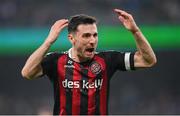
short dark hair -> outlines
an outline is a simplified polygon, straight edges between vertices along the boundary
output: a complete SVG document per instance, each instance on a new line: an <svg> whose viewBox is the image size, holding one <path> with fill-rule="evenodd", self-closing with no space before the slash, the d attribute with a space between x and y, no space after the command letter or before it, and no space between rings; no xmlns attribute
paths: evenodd
<svg viewBox="0 0 180 116"><path fill-rule="evenodd" d="M76 15L72 16L70 20L69 19L68 29L68 33L76 32L77 31L77 27L81 24L92 24L96 23L96 18L94 17L83 14L78 14L80 15Z"/></svg>

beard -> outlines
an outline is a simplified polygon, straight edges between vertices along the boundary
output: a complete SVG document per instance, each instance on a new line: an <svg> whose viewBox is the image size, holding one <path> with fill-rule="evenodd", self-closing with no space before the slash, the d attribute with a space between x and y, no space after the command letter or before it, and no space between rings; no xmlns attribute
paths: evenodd
<svg viewBox="0 0 180 116"><path fill-rule="evenodd" d="M93 58L95 53L95 49L93 48L87 48L82 50L81 48L77 50L77 55L80 60L81 61L85 61L89 60Z"/></svg>

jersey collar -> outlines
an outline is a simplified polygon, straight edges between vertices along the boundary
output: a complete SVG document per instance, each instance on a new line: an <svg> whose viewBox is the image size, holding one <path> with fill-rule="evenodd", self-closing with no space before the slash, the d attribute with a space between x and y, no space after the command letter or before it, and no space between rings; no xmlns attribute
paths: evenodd
<svg viewBox="0 0 180 116"><path fill-rule="evenodd" d="M72 49L71 47L68 51L68 55L72 60Z"/></svg>

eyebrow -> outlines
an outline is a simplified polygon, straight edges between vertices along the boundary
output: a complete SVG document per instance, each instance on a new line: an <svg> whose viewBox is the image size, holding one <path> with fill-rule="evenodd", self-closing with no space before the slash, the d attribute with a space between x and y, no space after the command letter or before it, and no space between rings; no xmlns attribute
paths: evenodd
<svg viewBox="0 0 180 116"><path fill-rule="evenodd" d="M99 34L97 32L93 33L93 34L88 32L84 32L86 33L83 33L83 35L86 34L92 34L90 35Z"/></svg>
<svg viewBox="0 0 180 116"><path fill-rule="evenodd" d="M90 33L86 32L88 33L83 33L82 36L92 36L90 35L95 36L99 34L97 32L93 33Z"/></svg>

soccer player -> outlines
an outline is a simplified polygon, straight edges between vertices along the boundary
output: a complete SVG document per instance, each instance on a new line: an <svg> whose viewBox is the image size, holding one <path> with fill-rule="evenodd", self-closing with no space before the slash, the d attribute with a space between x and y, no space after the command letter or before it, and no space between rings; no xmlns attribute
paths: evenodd
<svg viewBox="0 0 180 116"><path fill-rule="evenodd" d="M133 53L126 52L124 53L116 51L112 51L96 52L96 49L98 41L98 33L96 23L96 18L82 14L73 16L69 21L67 19L63 19L56 21L52 27L48 36L44 42L28 59L25 65L22 70L22 76L28 79L33 79L47 75L52 83L54 88L54 99L55 101L53 114L60 115L67 114L65 115L83 114L87 114L91 115L96 114L108 114L108 100L109 88L110 80L113 74L118 70L126 71L135 69L152 67L156 62L156 57L150 45L136 24L131 14L119 9L113 9L118 15L119 21L123 24L125 28L131 32L134 37L137 47L137 51ZM59 53L57 52L47 53L52 44L55 42L64 27L68 26L68 38L72 45L70 49L65 52Z"/></svg>

